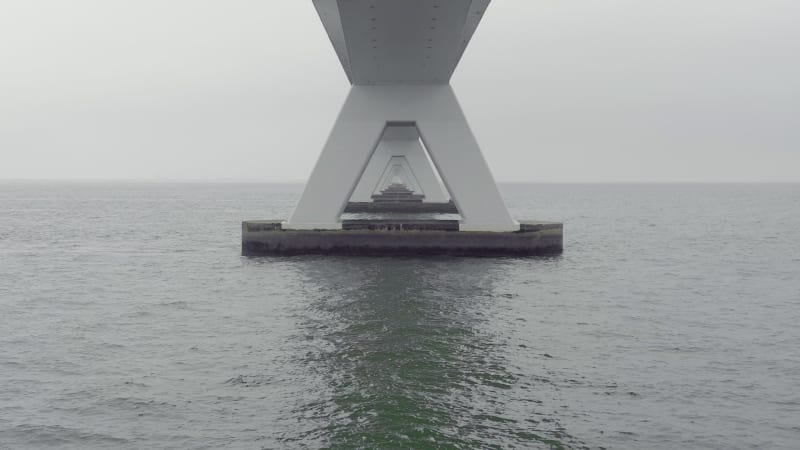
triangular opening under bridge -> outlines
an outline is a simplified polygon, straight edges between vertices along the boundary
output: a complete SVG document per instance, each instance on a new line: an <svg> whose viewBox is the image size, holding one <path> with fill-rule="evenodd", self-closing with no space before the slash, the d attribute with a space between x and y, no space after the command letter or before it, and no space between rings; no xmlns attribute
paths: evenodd
<svg viewBox="0 0 800 450"><path fill-rule="evenodd" d="M368 214L372 216L386 214L419 215L421 219L440 219L459 220L459 212L446 188L438 171L426 148L416 125L412 122L389 122L384 129L380 139L358 181L351 197L344 211L345 215L354 214Z"/></svg>

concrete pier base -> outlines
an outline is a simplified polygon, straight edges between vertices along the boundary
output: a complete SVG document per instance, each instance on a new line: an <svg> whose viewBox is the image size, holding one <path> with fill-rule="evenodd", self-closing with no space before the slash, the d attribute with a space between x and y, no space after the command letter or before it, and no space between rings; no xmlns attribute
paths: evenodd
<svg viewBox="0 0 800 450"><path fill-rule="evenodd" d="M563 250L563 224L554 222L520 221L520 231L509 232L458 231L458 221L344 221L341 230L297 230L283 229L280 220L261 221L245 221L242 225L242 255L247 256L317 254L346 255L447 255L470 256L532 256L561 254Z"/></svg>

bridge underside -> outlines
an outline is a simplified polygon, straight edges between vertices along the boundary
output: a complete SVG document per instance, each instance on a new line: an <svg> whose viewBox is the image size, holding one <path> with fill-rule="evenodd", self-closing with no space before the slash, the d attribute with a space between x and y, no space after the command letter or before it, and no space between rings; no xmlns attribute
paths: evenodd
<svg viewBox="0 0 800 450"><path fill-rule="evenodd" d="M448 83L477 27L481 20L490 0L314 0L314 4L351 84L444 84Z"/></svg>

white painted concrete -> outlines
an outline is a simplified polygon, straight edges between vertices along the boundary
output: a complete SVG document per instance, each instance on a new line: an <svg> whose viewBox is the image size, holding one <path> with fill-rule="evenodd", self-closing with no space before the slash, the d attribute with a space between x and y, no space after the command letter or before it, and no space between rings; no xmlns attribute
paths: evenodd
<svg viewBox="0 0 800 450"><path fill-rule="evenodd" d="M298 204L284 226L288 229L341 229L340 216L365 172L370 176L368 186L375 186L372 169L367 170L371 158L379 147L385 130L401 134L414 128L434 165L462 218L460 231L514 231L520 228L506 210L491 174L455 96L448 83L490 0L313 0L348 77L353 85ZM428 165L412 162L416 152L402 147L414 139L383 139L388 149L378 152L384 168L397 150L408 159L409 165L418 176L422 176L422 167Z"/></svg>
<svg viewBox="0 0 800 450"><path fill-rule="evenodd" d="M469 127L450 85L433 85L361 86L355 85L351 90L320 156L297 206L285 225L291 229L341 229L339 218L344 209L381 138L385 125L396 123L415 124L435 166L462 217L461 229L467 231L516 231L520 227L509 215L476 141Z"/></svg>
<svg viewBox="0 0 800 450"><path fill-rule="evenodd" d="M314 0L314 4L351 84L423 84L448 83L485 11L491 0Z"/></svg>

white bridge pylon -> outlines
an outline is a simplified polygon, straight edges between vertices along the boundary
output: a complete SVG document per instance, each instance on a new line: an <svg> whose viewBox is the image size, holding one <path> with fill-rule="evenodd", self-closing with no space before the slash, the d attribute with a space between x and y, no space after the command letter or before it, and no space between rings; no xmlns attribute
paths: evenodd
<svg viewBox="0 0 800 450"><path fill-rule="evenodd" d="M510 217L479 147L449 83L450 77L490 0L313 0L352 86L346 100L295 209L283 226L287 229L341 229L341 215L351 198L363 199L360 182L366 183L365 191L371 193L392 156L405 156L428 201L448 201L425 155L425 149L461 217L459 229L463 231L516 231L520 225ZM385 161L374 171L370 166L373 159ZM410 138L397 139L394 133L409 132Z"/></svg>

